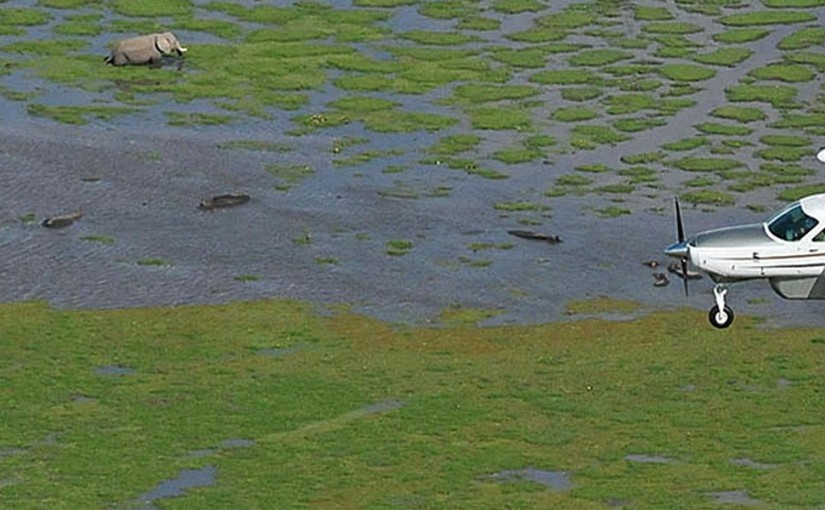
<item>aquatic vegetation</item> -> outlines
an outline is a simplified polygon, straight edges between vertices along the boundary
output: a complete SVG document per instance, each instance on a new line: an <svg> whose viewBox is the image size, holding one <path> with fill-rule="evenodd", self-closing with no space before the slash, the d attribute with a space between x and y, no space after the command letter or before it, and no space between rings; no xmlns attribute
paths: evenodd
<svg viewBox="0 0 825 510"><path fill-rule="evenodd" d="M615 218L632 214L630 209L614 206L610 206L608 207L595 210L596 214L601 218Z"/></svg>
<svg viewBox="0 0 825 510"><path fill-rule="evenodd" d="M703 81L711 78L716 75L716 71L704 67L685 64L668 64L663 66L659 70L660 74L664 77L671 80L688 82L699 81Z"/></svg>
<svg viewBox="0 0 825 510"><path fill-rule="evenodd" d="M176 126L220 125L229 123L238 119L230 115L193 112L173 112L166 112L169 125Z"/></svg>
<svg viewBox="0 0 825 510"><path fill-rule="evenodd" d="M689 151L709 144L710 143L707 138L701 137L696 137L692 138L689 138L673 142L669 142L660 146L664 149L670 151Z"/></svg>
<svg viewBox="0 0 825 510"><path fill-rule="evenodd" d="M114 244L115 241L114 237L103 235L87 235L79 238L82 240L90 242L103 244L108 245Z"/></svg>
<svg viewBox="0 0 825 510"><path fill-rule="evenodd" d="M484 84L464 84L457 86L454 90L454 95L457 103L464 104L474 104L507 100L519 100L531 97L541 93L536 87L525 85L506 85Z"/></svg>
<svg viewBox="0 0 825 510"><path fill-rule="evenodd" d="M474 129L489 130L516 130L520 131L529 128L532 124L532 118L528 110L510 107L487 107L474 109L469 111L470 121Z"/></svg>
<svg viewBox="0 0 825 510"><path fill-rule="evenodd" d="M623 132L637 132L646 130L665 125L668 123L663 119L657 118L634 118L632 119L620 119L612 122L611 125L617 130Z"/></svg>
<svg viewBox="0 0 825 510"><path fill-rule="evenodd" d="M402 256L406 255L412 251L413 247L412 241L399 239L388 241L385 245L385 254L392 256Z"/></svg>
<svg viewBox="0 0 825 510"><path fill-rule="evenodd" d="M692 56L692 59L699 63L711 65L734 67L746 60L754 53L748 48L730 47L732 48L721 48L713 52L700 54Z"/></svg>
<svg viewBox="0 0 825 510"><path fill-rule="evenodd" d="M567 101L582 102L591 100L599 97L603 94L603 90L598 87L566 87L561 90L562 98Z"/></svg>
<svg viewBox="0 0 825 510"><path fill-rule="evenodd" d="M815 21L816 17L807 12L799 11L772 10L774 11L762 11L732 14L719 18L718 21L724 25L741 27L744 26L753 26L783 24L804 23Z"/></svg>
<svg viewBox="0 0 825 510"><path fill-rule="evenodd" d="M715 172L726 171L738 168L743 167L744 163L733 159L721 158L686 157L677 160L671 161L671 165L682 170L692 172Z"/></svg>
<svg viewBox="0 0 825 510"><path fill-rule="evenodd" d="M428 149L428 152L440 155L453 155L472 150L477 147L481 140L478 135L468 134L457 134L455 135L449 135L442 138L433 146Z"/></svg>
<svg viewBox="0 0 825 510"><path fill-rule="evenodd" d="M681 35L692 34L702 32L703 30L701 26L695 24L684 22L652 22L644 25L642 29L645 33L656 34Z"/></svg>
<svg viewBox="0 0 825 510"><path fill-rule="evenodd" d="M825 184L819 183L815 184L805 185L786 188L779 192L776 199L788 202L798 200L805 196L813 194L825 193Z"/></svg>
<svg viewBox="0 0 825 510"><path fill-rule="evenodd" d="M50 15L38 9L26 8L16 8L4 7L0 20L3 25L22 26L33 26L46 24L51 19Z"/></svg>
<svg viewBox="0 0 825 510"><path fill-rule="evenodd" d="M771 64L766 66L749 71L748 75L761 80L775 80L792 83L798 83L811 81L817 75L806 66L795 64Z"/></svg>
<svg viewBox="0 0 825 510"><path fill-rule="evenodd" d="M729 194L724 192L713 190L704 189L700 190L686 192L680 195L681 200L687 203L694 205L731 206L735 204L735 198Z"/></svg>
<svg viewBox="0 0 825 510"><path fill-rule="evenodd" d="M51 106L43 104L31 103L27 107L27 111L30 115L42 117L47 117L62 123L80 125L88 123L88 117L105 120L118 116L134 113L135 109L126 107L104 106Z"/></svg>
<svg viewBox="0 0 825 510"><path fill-rule="evenodd" d="M673 14L665 7L656 7L635 5L634 10L634 16L636 20L643 21L661 21L670 20L674 18Z"/></svg>
<svg viewBox="0 0 825 510"><path fill-rule="evenodd" d="M749 127L743 126L726 124L709 122L705 122L694 126L699 132L709 135L740 136L745 136L750 134L753 130Z"/></svg>
<svg viewBox="0 0 825 510"><path fill-rule="evenodd" d="M602 81L592 72L584 69L582 70L565 69L563 70L549 70L536 73L528 78L532 82L547 85L591 85L598 84Z"/></svg>
<svg viewBox="0 0 825 510"><path fill-rule="evenodd" d="M313 175L314 171L311 166L304 164L294 164L274 163L266 166L264 169L278 179L280 186L285 186L289 187Z"/></svg>
<svg viewBox="0 0 825 510"><path fill-rule="evenodd" d="M135 2L127 0L114 0L111 7L117 12L125 16L145 16L149 17L190 15L194 6L190 0L141 0L141 2Z"/></svg>
<svg viewBox="0 0 825 510"><path fill-rule="evenodd" d="M794 50L805 49L814 46L819 46L825 43L825 28L821 27L806 27L797 31L783 39L778 43L777 47L782 50Z"/></svg>
<svg viewBox="0 0 825 510"><path fill-rule="evenodd" d="M600 115L597 111L584 107L574 107L564 107L556 109L551 115L551 119L560 122L578 122L590 120L598 117Z"/></svg>
<svg viewBox="0 0 825 510"><path fill-rule="evenodd" d="M741 44L756 41L768 36L771 32L769 29L759 28L741 28L729 29L712 36L714 40L721 43L734 44Z"/></svg>
<svg viewBox="0 0 825 510"><path fill-rule="evenodd" d="M518 201L516 202L499 202L494 205L494 209L507 212L524 212L528 211L537 212L546 211L550 209L550 207L546 205L527 201Z"/></svg>
<svg viewBox="0 0 825 510"><path fill-rule="evenodd" d="M633 54L624 51L609 49L595 49L591 50L583 50L575 55L571 56L568 60L570 64L580 66L603 66L632 58Z"/></svg>
<svg viewBox="0 0 825 510"><path fill-rule="evenodd" d="M337 265L341 261L336 257L316 257L313 262L317 265Z"/></svg>
<svg viewBox="0 0 825 510"><path fill-rule="evenodd" d="M252 274L240 274L233 277L234 281L245 282L254 282L260 280L260 277L256 275Z"/></svg>
<svg viewBox="0 0 825 510"><path fill-rule="evenodd" d="M797 89L791 86L777 85L734 85L726 88L726 95L729 101L736 102L766 102L777 108L794 106L797 93Z"/></svg>
<svg viewBox="0 0 825 510"><path fill-rule="evenodd" d="M710 113L711 116L724 119L735 120L742 123L746 123L763 120L767 118L766 114L760 109L752 107L744 107L732 105L728 105L715 108Z"/></svg>
<svg viewBox="0 0 825 510"><path fill-rule="evenodd" d="M294 149L289 145L283 143L263 140L233 140L219 144L219 148L230 150L242 150L257 151L282 153L290 151Z"/></svg>

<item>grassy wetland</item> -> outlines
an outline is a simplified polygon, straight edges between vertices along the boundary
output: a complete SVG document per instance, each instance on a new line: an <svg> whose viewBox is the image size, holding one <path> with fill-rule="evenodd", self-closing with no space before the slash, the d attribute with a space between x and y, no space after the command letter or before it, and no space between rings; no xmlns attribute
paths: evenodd
<svg viewBox="0 0 825 510"><path fill-rule="evenodd" d="M0 507L17 508L558 508L817 508L825 505L820 355L825 335L819 304L781 302L765 287L745 284L730 294L738 318L730 331L711 330L704 314L712 300L707 280L694 283L688 299L677 285L653 289L649 267L673 237L672 196L682 198L689 231L758 220L790 200L824 190L815 156L825 134L820 74L825 68L825 2L818 0L636 2L497 0L488 4L466 1L377 0L280 2L39 0L3 2L0 19L0 275L0 341L3 419L0 423ZM189 50L184 60L168 59L161 68L105 66L102 59L119 38L171 29ZM225 192L245 192L250 202L229 210L200 211L199 201ZM84 216L63 231L39 227L44 217L78 211ZM507 234L515 228L560 236L555 244L530 241Z"/></svg>

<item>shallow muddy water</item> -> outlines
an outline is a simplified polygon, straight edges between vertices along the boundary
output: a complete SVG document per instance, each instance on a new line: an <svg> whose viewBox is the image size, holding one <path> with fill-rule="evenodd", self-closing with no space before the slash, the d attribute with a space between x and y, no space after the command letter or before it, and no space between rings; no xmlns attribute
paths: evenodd
<svg viewBox="0 0 825 510"><path fill-rule="evenodd" d="M459 118L459 125L441 132L375 133L357 123L290 137L294 115L319 113L329 101L348 95L330 84L309 92L309 104L295 112L278 112L269 120L242 117L226 126L168 127L165 112L215 112L217 107L206 99L184 104L163 100L138 114L69 127L26 115L26 103L0 99L0 272L0 301L46 300L58 307L118 307L210 303L278 297L303 299L322 304L355 303L357 310L395 321L429 320L450 305L501 310L491 322L550 322L564 317L568 301L603 296L642 302L644 311L687 306L705 309L713 303L708 279L691 283L691 296L685 299L679 281L654 289L652 271L642 263L653 258L667 264L661 252L675 237L671 198L690 175L676 170L660 172L657 187L620 196L593 193L549 198L544 195L557 178L580 166L601 163L616 167L623 155L656 152L662 144L696 136L693 125L708 120L708 112L724 102L725 88L741 80L750 69L783 59L775 44L799 27L778 25L767 38L748 44L756 52L744 65L721 69L690 97L698 103L668 118L665 125L637 134L627 141L584 151L554 150L545 158L512 166L487 158L480 165L508 174L508 180L493 180L421 161L432 157L428 151L443 135L469 132L467 116L434 100L450 96L452 84L418 96L381 92L370 95L396 101L407 111L448 114ZM734 286L728 300L737 313L764 315L769 324L825 324L821 303L781 301L763 281ZM737 197L737 208L685 208L684 217L688 233L733 223L762 221L769 213L753 213L743 205L756 203L779 208L775 190L760 188ZM38 89L41 103L85 105L112 101L111 90L92 93L50 83L22 70L0 77L0 83L14 90ZM482 33L471 48L530 46L507 39L506 34L530 28L533 14L488 13L502 22L501 29ZM455 22L425 17L413 7L397 7L385 25L394 32L449 29ZM343 138L364 138L367 143L344 151L347 157L362 151L384 151L384 156L356 165L342 165L331 147ZM282 192L274 188L283 182L266 171L266 165L308 165L315 173ZM199 201L224 192L246 192L252 199L242 206L205 212L197 209ZM521 135L514 130L483 131L482 149L486 153L512 145ZM293 150L280 152L220 149L220 144L236 140L280 142ZM560 103L558 87L544 86L533 116L545 120ZM564 242L555 245L512 237L506 232L526 227L561 237ZM679 19L705 28L706 51L713 48L709 35L722 29L702 16L673 9ZM45 229L38 225L46 217L80 211L84 217L66 229ZM546 211L504 212L495 205L525 201L549 207ZM53 22L31 30L24 38L44 38L66 13L52 8ZM546 122L536 132L565 140L569 126ZM389 256L386 245L397 240L411 241L413 249L404 256ZM204 33L180 31L185 44L214 43L216 38ZM89 52L105 54L105 44L121 34L92 36ZM630 216L599 218L595 211L614 205L629 210ZM627 9L620 21L628 36L638 35L640 28ZM814 101L819 82L802 88L801 101ZM597 47L609 44L593 35L570 36ZM361 44L359 49L369 55L385 54L382 45ZM531 70L516 70L510 83L526 83ZM551 57L546 68L565 68L566 57ZM770 130L764 124L746 139L754 143ZM540 15L556 12L575 2L556 2ZM744 163L756 168L760 162L747 155ZM636 59L650 59L644 50L634 50ZM391 165L404 169L399 173L386 172ZM400 198L399 190L419 198Z"/></svg>

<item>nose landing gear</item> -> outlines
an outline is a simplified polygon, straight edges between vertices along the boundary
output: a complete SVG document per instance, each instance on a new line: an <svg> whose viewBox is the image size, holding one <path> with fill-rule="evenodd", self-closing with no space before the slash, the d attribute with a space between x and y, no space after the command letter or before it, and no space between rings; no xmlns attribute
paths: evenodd
<svg viewBox="0 0 825 510"><path fill-rule="evenodd" d="M734 312L725 303L725 298L728 289L724 285L718 284L714 286L713 291L716 303L710 310L708 316L710 322L714 327L722 329L730 326L734 318Z"/></svg>

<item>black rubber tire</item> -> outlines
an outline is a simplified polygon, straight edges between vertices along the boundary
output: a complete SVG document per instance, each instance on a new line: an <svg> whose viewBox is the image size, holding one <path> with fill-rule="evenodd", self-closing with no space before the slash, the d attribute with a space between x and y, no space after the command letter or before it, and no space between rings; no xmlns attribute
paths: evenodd
<svg viewBox="0 0 825 510"><path fill-rule="evenodd" d="M729 327L732 323L734 319L734 312L727 306L724 307L723 313L720 314L720 310L716 304L710 310L708 316L710 323L715 327L721 329Z"/></svg>

